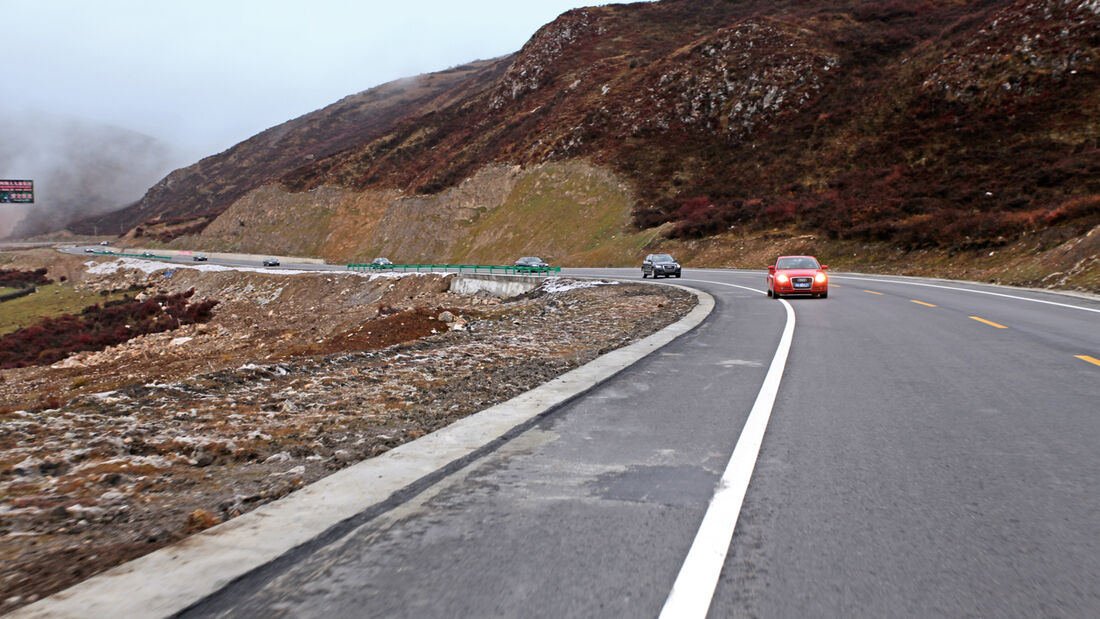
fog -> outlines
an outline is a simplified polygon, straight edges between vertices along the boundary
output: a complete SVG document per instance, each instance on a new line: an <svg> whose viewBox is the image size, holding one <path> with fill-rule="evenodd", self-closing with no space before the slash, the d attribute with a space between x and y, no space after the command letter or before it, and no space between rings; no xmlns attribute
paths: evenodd
<svg viewBox="0 0 1100 619"><path fill-rule="evenodd" d="M81 216L121 207L135 200L166 173L219 152L266 129L382 83L517 51L539 27L571 8L587 4L581 0L545 0L525 4L504 0L470 0L461 3L427 0L400 3L274 0L151 2L143 0L3 0L5 89L0 107L0 178L35 179L37 202L32 208L0 206L0 239L23 217L16 234L38 234ZM172 144L172 151L146 135ZM35 113L12 112L11 107Z"/></svg>
<svg viewBox="0 0 1100 619"><path fill-rule="evenodd" d="M30 205L0 205L0 237L19 238L61 230L70 222L123 207L139 199L147 189L173 169L188 164L184 156L156 139L130 130L85 120L30 111L2 110L0 117L0 178L35 180L35 203Z"/></svg>

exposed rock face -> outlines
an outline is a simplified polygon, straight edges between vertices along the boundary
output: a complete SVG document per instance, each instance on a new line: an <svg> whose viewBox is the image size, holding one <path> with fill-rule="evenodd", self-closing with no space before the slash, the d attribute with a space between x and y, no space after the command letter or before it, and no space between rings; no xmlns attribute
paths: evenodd
<svg viewBox="0 0 1100 619"><path fill-rule="evenodd" d="M634 102L644 101L647 105L627 104L624 114L631 121L635 134L642 128L667 129L675 122L738 138L748 137L757 125L774 123L783 113L794 113L806 106L821 89L830 71L838 66L839 58L793 27L765 19L747 21L732 27L720 29L688 50L674 55L662 68L655 84L649 84Z"/></svg>
<svg viewBox="0 0 1100 619"><path fill-rule="evenodd" d="M990 21L981 27L973 38L958 50L947 53L921 85L925 90L936 93L948 100L965 104L1012 105L1020 100L1049 96L1050 91L1062 89L1069 82L1085 80L1088 74L1095 75L1100 67L1100 4L1095 0L1026 0L996 12Z"/></svg>
<svg viewBox="0 0 1100 619"><path fill-rule="evenodd" d="M553 22L540 29L523 48L503 76L490 99L489 109L500 110L508 103L519 101L526 94L537 89L551 81L558 74L554 63L583 39L597 37L606 33L600 14L593 10L579 9L564 14Z"/></svg>

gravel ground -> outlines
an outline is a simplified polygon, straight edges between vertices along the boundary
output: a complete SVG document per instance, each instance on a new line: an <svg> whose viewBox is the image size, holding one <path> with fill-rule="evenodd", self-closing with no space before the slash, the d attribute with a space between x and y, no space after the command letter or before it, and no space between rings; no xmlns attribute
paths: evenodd
<svg viewBox="0 0 1100 619"><path fill-rule="evenodd" d="M667 286L576 282L554 278L530 293L509 299L451 294L443 276L369 278L347 274L285 274L167 270L97 267L77 284L103 291L141 284L150 293L196 288L195 298L219 299L212 322L142 337L101 352L82 353L51 366L0 371L0 613L10 611L106 569L265 504L336 470L381 453L511 397L674 322L695 306L695 296Z"/></svg>

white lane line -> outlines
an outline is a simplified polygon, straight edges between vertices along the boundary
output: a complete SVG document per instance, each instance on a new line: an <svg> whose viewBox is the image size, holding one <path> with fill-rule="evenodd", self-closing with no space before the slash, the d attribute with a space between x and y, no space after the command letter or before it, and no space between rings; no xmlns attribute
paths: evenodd
<svg viewBox="0 0 1100 619"><path fill-rule="evenodd" d="M710 606L755 465L785 367L793 337L795 322L795 311L787 301L780 300L786 311L787 321L774 357L729 461L708 507L696 536L659 616L663 619L676 619L705 618ZM755 289L718 282L709 282L759 292Z"/></svg>
<svg viewBox="0 0 1100 619"><path fill-rule="evenodd" d="M1100 309L1091 308L1045 300L980 290L957 287L900 280L895 280L833 275L831 279L848 279L860 281L867 281L927 287L968 292L1045 304L1097 313L1100 313Z"/></svg>

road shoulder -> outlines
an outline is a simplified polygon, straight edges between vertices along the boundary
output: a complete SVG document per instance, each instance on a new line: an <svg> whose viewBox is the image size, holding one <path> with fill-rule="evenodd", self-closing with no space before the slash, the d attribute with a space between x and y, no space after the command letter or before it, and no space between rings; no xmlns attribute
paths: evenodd
<svg viewBox="0 0 1100 619"><path fill-rule="evenodd" d="M326 477L284 498L171 546L117 567L13 613L11 617L71 617L106 616L157 617L178 613L237 579L319 536L439 471L467 462L496 442L505 439L548 412L580 396L699 325L713 311L714 301L708 293L685 287L699 299L698 305L679 321L643 339L609 353L517 397L459 421L433 433Z"/></svg>

